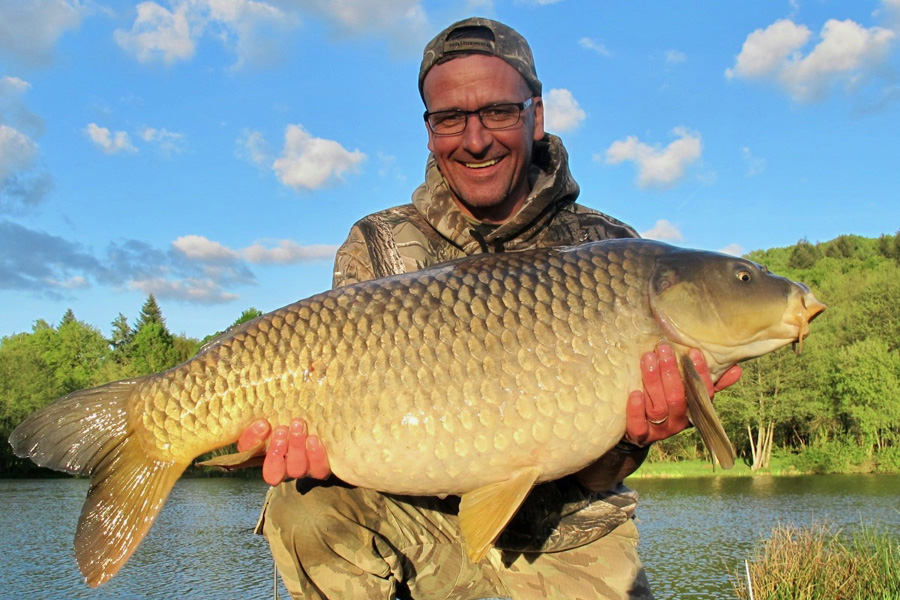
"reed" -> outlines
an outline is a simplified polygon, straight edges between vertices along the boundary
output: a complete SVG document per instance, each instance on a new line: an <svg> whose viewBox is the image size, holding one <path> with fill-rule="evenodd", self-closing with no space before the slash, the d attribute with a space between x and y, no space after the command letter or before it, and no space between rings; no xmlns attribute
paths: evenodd
<svg viewBox="0 0 900 600"><path fill-rule="evenodd" d="M742 600L799 600L900 600L900 538L867 525L859 525L848 532L823 522L802 528L789 525L778 525L772 531L770 537L757 545L747 568L748 574L743 569L731 575L737 597Z"/></svg>

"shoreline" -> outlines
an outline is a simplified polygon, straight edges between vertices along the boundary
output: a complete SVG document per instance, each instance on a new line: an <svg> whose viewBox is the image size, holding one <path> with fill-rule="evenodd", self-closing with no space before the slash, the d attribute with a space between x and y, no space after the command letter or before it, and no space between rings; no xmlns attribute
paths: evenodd
<svg viewBox="0 0 900 600"><path fill-rule="evenodd" d="M625 480L646 479L658 479L712 477L786 477L812 475L895 475L899 472L889 471L876 471L867 469L862 466L855 468L825 472L809 471L802 471L791 465L785 465L775 464L769 468L753 471L743 462L736 463L733 468L727 470L706 460L683 460L675 462L646 462L634 473Z"/></svg>

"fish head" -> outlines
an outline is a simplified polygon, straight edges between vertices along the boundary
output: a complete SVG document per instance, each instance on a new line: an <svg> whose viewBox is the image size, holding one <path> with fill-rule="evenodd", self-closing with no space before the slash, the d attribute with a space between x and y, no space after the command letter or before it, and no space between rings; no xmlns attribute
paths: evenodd
<svg viewBox="0 0 900 600"><path fill-rule="evenodd" d="M801 342L810 331L809 322L826 308L818 301L806 285L771 273L766 267L745 259L712 252L676 249L658 256L650 281L650 304L655 317L670 341L689 347L696 347L703 352L712 373L716 376L737 362L762 355L794 342Z"/></svg>

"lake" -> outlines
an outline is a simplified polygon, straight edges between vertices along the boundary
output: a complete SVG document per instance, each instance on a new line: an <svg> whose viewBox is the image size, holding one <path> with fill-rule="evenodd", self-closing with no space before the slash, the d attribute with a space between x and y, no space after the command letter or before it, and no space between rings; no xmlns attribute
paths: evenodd
<svg viewBox="0 0 900 600"><path fill-rule="evenodd" d="M258 480L217 478L180 480L150 534L115 579L93 591L82 583L72 554L72 536L88 485L86 480L0 480L0 543L7 553L0 579L0 599L40 598L46 600L258 600L274 598L273 567L264 538L252 534L266 486ZM642 539L639 549L658 599L733 598L728 572L739 571L755 542L777 524L804 524L824 520L842 526L862 522L900 529L900 476L833 475L823 476L675 479L638 479L629 483L642 493L638 514ZM289 598L281 587L281 599Z"/></svg>

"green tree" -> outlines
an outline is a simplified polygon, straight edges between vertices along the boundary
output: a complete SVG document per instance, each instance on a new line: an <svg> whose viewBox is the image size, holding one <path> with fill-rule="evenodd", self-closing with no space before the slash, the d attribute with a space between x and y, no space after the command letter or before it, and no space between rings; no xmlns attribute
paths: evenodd
<svg viewBox="0 0 900 600"><path fill-rule="evenodd" d="M98 329L76 319L64 319L56 331L54 343L44 351L47 364L56 380L60 383L65 393L89 387L101 383L97 378L100 368L110 353L108 342Z"/></svg>
<svg viewBox="0 0 900 600"><path fill-rule="evenodd" d="M129 376L138 376L152 373L167 369L180 363L178 350L175 346L175 339L166 326L162 312L153 294L150 294L143 305L135 327L129 339L124 347L125 363L125 370ZM119 329L123 330L121 320L117 319Z"/></svg>
<svg viewBox="0 0 900 600"><path fill-rule="evenodd" d="M801 239L796 245L791 252L788 261L787 266L792 269L806 269L812 267L821 256L820 250L805 239Z"/></svg>
<svg viewBox="0 0 900 600"><path fill-rule="evenodd" d="M138 319L135 328L138 331L145 326L152 323L158 323L165 327L165 321L161 310L154 296L151 292L143 305Z"/></svg>
<svg viewBox="0 0 900 600"><path fill-rule="evenodd" d="M24 333L2 338L0 342L0 438L6 441L14 428L30 414L48 403L53 399L64 394L65 390L55 377L49 375L53 371L46 359L46 339L38 340L37 332L41 331L41 336L55 336L55 331L43 322L34 333ZM30 471L30 464L15 457L8 445L4 443L0 452L0 473Z"/></svg>
<svg viewBox="0 0 900 600"><path fill-rule="evenodd" d="M832 377L839 415L847 422L849 429L869 452L876 449L881 449L900 441L900 352L891 349L886 341L876 338L868 338L838 350L838 360Z"/></svg>

